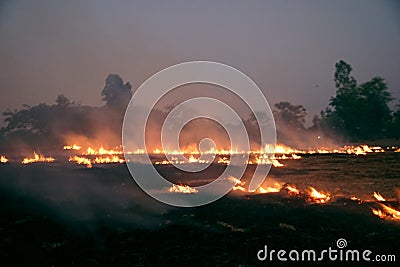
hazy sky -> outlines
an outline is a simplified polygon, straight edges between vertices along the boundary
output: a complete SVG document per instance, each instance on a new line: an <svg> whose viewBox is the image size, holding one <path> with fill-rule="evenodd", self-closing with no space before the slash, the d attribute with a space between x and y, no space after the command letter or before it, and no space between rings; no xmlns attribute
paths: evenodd
<svg viewBox="0 0 400 267"><path fill-rule="evenodd" d="M0 1L0 110L19 107L24 103L32 105L42 102L53 103L60 92L72 99L88 105L102 105L100 94L108 73L116 73L136 87L154 73L170 65L190 60L210 60L228 64L244 72L258 84L271 104L281 100L287 100L297 104L303 104L311 115L325 108L330 98L335 92L333 77L334 64L342 58L352 65L356 79L361 82L377 75L384 76L394 97L400 98L400 5L392 1L189 1L27 1Z"/></svg>

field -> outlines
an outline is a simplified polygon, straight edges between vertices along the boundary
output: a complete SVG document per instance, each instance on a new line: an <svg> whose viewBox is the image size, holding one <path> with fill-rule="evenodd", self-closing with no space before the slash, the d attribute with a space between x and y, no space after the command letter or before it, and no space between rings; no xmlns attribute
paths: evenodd
<svg viewBox="0 0 400 267"><path fill-rule="evenodd" d="M124 164L95 165L90 169L71 163L61 162L28 164L8 163L0 165L0 213L0 266L255 266L288 265L277 260L260 262L257 258L257 252L266 246L275 250L312 249L318 251L331 247L337 249L336 241L343 237L347 242L346 249L371 250L372 254L396 255L396 260L400 261L400 220L391 217L381 218L372 214L372 208L378 209L380 204L372 195L377 191L388 200L384 204L399 209L400 205L400 153L386 152L362 156L348 155L309 155L297 160L280 160L286 166L272 169L265 183L265 188L275 183L295 185L302 193L293 197L285 189L279 192L262 194L234 191L216 202L197 208L175 208L157 202L140 190L133 180ZM329 195L330 199L325 203L317 203L310 201L306 194L310 186ZM178 178L170 165L159 166L160 172L180 183L184 178ZM306 262L321 265L347 265L352 266L356 263L324 260L320 262ZM392 262L380 262L380 266L397 265ZM216 172L222 166L212 165ZM305 265L300 262L290 262L295 265ZM365 266L366 262L361 261L359 266Z"/></svg>

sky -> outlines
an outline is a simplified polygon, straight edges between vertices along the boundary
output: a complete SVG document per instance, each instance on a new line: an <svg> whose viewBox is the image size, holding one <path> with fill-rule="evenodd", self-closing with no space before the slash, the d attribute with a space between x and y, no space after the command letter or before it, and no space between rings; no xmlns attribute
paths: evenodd
<svg viewBox="0 0 400 267"><path fill-rule="evenodd" d="M400 5L394 1L342 1L112 1L41 1L15 0L0 2L0 111L17 108L24 104L34 105L42 102L53 103L59 93L86 105L98 106L103 104L100 94L107 74L115 73L131 83L134 89L155 73L166 67L183 62L197 60L208 60L227 64L244 72L258 85L271 105L282 100L304 105L311 117L327 106L330 97L335 94L333 78L334 64L342 59L351 64L354 70L353 74L359 82L364 82L377 75L385 78L394 97L400 98Z"/></svg>

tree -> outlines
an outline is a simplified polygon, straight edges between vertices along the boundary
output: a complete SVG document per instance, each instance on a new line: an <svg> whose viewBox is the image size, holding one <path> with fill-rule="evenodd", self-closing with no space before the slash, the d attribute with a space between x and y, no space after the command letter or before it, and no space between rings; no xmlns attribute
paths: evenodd
<svg viewBox="0 0 400 267"><path fill-rule="evenodd" d="M330 99L329 107L325 111L324 118L334 131L342 133L348 138L354 140L381 138L385 135L391 116L391 112L388 104L392 99L384 79L380 77L374 77L369 81L359 85L351 74L352 68L349 64L342 60L335 65L334 79L336 90L336 96Z"/></svg>
<svg viewBox="0 0 400 267"><path fill-rule="evenodd" d="M389 127L389 134L388 132L389 137L394 137L398 139L400 136L400 99L399 102L396 106L396 110L393 113L392 119L391 123Z"/></svg>
<svg viewBox="0 0 400 267"><path fill-rule="evenodd" d="M360 117L360 136L363 138L379 138L384 136L386 131L389 126L391 119L391 111L388 105L389 102L393 100L390 93L387 90L387 86L383 78L379 77L374 77L369 81L360 85L359 87L360 107L361 111L363 112Z"/></svg>
<svg viewBox="0 0 400 267"><path fill-rule="evenodd" d="M69 99L62 94L60 94L59 96L58 94L56 101L56 105L60 107L68 107L71 103Z"/></svg>
<svg viewBox="0 0 400 267"><path fill-rule="evenodd" d="M122 79L119 75L113 74L109 74L106 79L106 83L104 88L101 93L102 100L106 102L106 106L113 109L120 110L124 110L128 104L132 96L131 87L130 82L124 83Z"/></svg>
<svg viewBox="0 0 400 267"><path fill-rule="evenodd" d="M352 67L341 59L339 62L335 64L334 80L336 89L336 96L330 99L330 108L326 109L326 114L333 129L338 130L340 129L346 136L356 136L359 131L359 108L357 87L357 83L353 76L351 76Z"/></svg>
<svg viewBox="0 0 400 267"><path fill-rule="evenodd" d="M301 105L294 105L289 102L284 101L277 103L274 105L275 109L273 111L274 117L278 124L282 123L295 128L298 129L304 129L305 118L307 114L306 109Z"/></svg>

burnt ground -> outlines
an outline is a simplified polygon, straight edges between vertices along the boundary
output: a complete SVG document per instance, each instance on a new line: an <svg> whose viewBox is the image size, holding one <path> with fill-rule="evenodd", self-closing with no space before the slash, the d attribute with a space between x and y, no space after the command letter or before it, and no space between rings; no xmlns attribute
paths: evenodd
<svg viewBox="0 0 400 267"><path fill-rule="evenodd" d="M325 205L308 203L304 199L290 197L283 192L263 195L254 195L233 193L211 204L196 208L174 208L158 203L139 190L124 165L95 166L91 169L65 163L20 165L16 163L0 165L0 266L255 266L288 265L275 258L273 262L257 260L257 252L266 245L273 250L311 249L318 251L331 247L336 250L336 242L340 237L347 240L347 249L371 250L374 254L394 254L400 262L400 222L378 218L371 213L371 208L377 204L371 201L360 203L348 199L345 195L349 192L357 194L365 189L368 196L372 191L392 192L390 205L398 207L395 190L399 184L399 177L395 175L400 165L399 156L393 154L369 158L317 157L288 162L286 168L272 170L271 177L277 180L287 179L292 183L315 184L338 195ZM312 263L318 265L356 265L356 262L325 261ZM386 262L358 262L360 266L389 266L397 264ZM297 262L292 265L312 265ZM164 172L172 172L167 166ZM368 175L377 166L376 171ZM335 182L335 171L338 177ZM344 188L347 180L348 188Z"/></svg>

